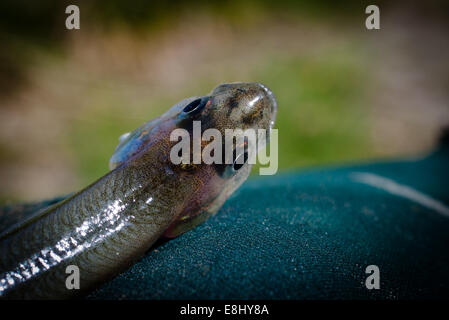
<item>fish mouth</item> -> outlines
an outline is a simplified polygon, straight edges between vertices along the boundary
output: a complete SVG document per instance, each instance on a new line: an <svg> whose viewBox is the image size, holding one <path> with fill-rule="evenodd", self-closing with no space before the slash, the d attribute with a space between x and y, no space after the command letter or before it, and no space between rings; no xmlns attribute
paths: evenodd
<svg viewBox="0 0 449 320"><path fill-rule="evenodd" d="M270 102L271 106L271 111L270 109L271 114L269 128L271 132L271 128L272 130L276 119L278 107L277 101L274 94L269 88L264 85L260 83L256 83L256 85L260 87L264 91Z"/></svg>

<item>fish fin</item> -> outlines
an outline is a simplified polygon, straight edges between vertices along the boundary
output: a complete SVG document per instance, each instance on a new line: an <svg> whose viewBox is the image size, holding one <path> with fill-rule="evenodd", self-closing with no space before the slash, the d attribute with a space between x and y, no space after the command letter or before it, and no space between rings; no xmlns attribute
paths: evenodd
<svg viewBox="0 0 449 320"><path fill-rule="evenodd" d="M164 238L174 238L192 229L206 221L211 215L213 213L207 210L205 210L194 216L187 216L178 220L171 224L169 228L166 230L162 236Z"/></svg>
<svg viewBox="0 0 449 320"><path fill-rule="evenodd" d="M199 97L193 97L184 99L176 104L166 112L160 116L150 121L145 123L135 130L124 134L119 137L119 143L109 161L109 168L112 170L118 167L141 151L149 143L151 143L150 139L152 130L167 119L171 118L182 111L183 107Z"/></svg>

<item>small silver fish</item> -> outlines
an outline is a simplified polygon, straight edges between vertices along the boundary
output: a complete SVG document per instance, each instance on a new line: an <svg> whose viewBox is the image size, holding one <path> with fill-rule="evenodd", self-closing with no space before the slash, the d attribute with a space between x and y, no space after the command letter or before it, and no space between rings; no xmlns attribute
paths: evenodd
<svg viewBox="0 0 449 320"><path fill-rule="evenodd" d="M263 85L256 83L232 83L219 85L208 96L187 98L178 103L161 116L146 123L134 131L123 136L110 161L110 172L83 190L33 215L29 218L0 234L0 298L15 299L61 299L84 295L118 274L134 263L162 236L172 238L193 228L217 212L226 200L248 177L252 166L247 162L242 165L220 164L174 165L170 159L170 150L176 142L170 141L170 133L176 128L185 128L191 135L193 120L201 121L202 131L211 128L218 129L223 136L226 129L265 129L269 132L275 121L277 106L273 93ZM68 290L66 286L66 268L70 265L78 266L80 273L80 290Z"/></svg>

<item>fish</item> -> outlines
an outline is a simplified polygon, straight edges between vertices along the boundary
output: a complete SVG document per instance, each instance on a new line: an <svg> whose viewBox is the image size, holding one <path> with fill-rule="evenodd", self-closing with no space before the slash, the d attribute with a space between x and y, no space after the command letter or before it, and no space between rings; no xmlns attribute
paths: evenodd
<svg viewBox="0 0 449 320"><path fill-rule="evenodd" d="M169 138L174 129L183 128L192 136L193 121L200 121L202 131L215 127L223 136L226 129L264 129L271 133L278 109L275 95L265 86L259 83L227 83L219 85L205 96L190 97L179 102L162 115L144 124L135 130L120 137L120 141L110 160L110 171L87 187L30 215L27 219L16 223L0 234L0 299L70 299L84 296L127 269L147 252L158 239L176 237L192 229L217 212L228 198L249 176L252 164L245 157L245 163L237 165L235 160L241 156L234 151L231 161L224 163L174 164L170 157L170 151L177 142ZM75 265L79 275L79 288L71 289L67 286L68 272ZM194 157L195 150L190 150L190 157Z"/></svg>

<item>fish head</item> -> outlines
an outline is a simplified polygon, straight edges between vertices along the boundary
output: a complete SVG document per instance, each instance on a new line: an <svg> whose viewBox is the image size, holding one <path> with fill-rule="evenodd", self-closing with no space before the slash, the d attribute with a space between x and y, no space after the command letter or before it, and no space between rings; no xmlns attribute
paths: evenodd
<svg viewBox="0 0 449 320"><path fill-rule="evenodd" d="M173 192L182 196L183 203L176 217L164 232L162 237L173 238L193 228L207 219L210 215L215 214L229 197L249 176L253 162L249 161L265 144L274 124L277 111L277 102L272 92L260 83L229 83L219 85L207 95L188 98L181 101L159 117L146 123L132 132L122 136L120 142L110 160L110 168L114 169L144 154L161 153L160 158L164 158L161 167L165 167L165 172L170 172L181 182ZM179 141L171 139L173 130L183 129L189 141L188 155L189 163L174 163L170 157L170 151ZM206 164L202 156L210 141L215 141L214 157L219 152L221 161ZM213 129L216 135L207 142L204 136L208 129ZM255 139L248 139L248 129L254 130ZM234 136L229 141L225 140L230 129ZM199 155L201 160L198 164L194 161ZM218 134L221 138L216 140ZM198 131L195 135L195 127ZM195 144L200 148L195 148Z"/></svg>
<svg viewBox="0 0 449 320"><path fill-rule="evenodd" d="M206 96L197 98L186 104L178 116L180 120L177 127L187 129L193 141L193 121L200 121L202 135L209 129L214 129L221 134L221 163L192 165L192 170L199 182L200 187L191 197L178 217L169 227L164 234L164 237L173 238L193 228L218 211L234 191L248 178L253 164L249 159L264 147L268 137L275 122L277 110L277 103L273 93L264 85L257 83L231 83L219 85ZM255 140L248 139L248 129L254 130ZM229 140L232 144L227 144L226 139L230 129L234 138ZM194 158L195 149L191 147L190 159ZM203 136L200 140L200 145L204 144ZM228 146L230 151L226 152ZM202 147L201 152L205 152Z"/></svg>

